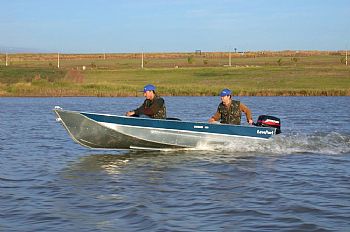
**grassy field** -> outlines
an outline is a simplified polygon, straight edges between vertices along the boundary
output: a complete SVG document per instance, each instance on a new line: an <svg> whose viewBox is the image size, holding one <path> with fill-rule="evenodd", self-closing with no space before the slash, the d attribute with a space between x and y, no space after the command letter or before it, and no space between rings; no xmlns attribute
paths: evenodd
<svg viewBox="0 0 350 232"><path fill-rule="evenodd" d="M229 88L234 91L234 95L263 96L350 96L350 66L346 66L344 55L340 52L298 52L289 51L270 53L266 52L239 54L231 54L231 66L229 66L229 53L206 53L202 54L188 53L172 53L144 54L144 68L141 70L141 54L101 54L79 55L60 55L59 69L57 65L57 54L12 54L7 59L8 66L5 65L5 54L1 55L0 64L0 96L139 96L143 95L139 91L145 85L149 83L156 85L160 95L187 96L216 95L224 88Z"/></svg>

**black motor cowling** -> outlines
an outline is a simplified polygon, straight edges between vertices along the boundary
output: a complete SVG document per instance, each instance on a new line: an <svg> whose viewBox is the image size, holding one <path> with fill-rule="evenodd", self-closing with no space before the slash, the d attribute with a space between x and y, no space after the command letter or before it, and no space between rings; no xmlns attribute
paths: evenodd
<svg viewBox="0 0 350 232"><path fill-rule="evenodd" d="M267 127L271 127L276 128L276 134L280 134L281 132L281 128L280 130L281 124L281 120L278 118L273 116L265 115L260 115L258 118L257 122L254 124L257 126Z"/></svg>

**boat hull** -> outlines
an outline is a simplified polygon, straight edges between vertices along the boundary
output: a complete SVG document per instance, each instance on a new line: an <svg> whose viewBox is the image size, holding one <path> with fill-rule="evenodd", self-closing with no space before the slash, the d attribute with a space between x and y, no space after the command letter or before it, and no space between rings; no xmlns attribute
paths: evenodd
<svg viewBox="0 0 350 232"><path fill-rule="evenodd" d="M276 132L274 128L247 126L242 126L215 124L169 120L127 117L114 115L98 114L70 111L59 109L54 109L58 121L60 121L73 139L76 142L86 147L100 149L173 149L196 148L202 147L208 145L222 145L235 139L268 139L273 136Z"/></svg>

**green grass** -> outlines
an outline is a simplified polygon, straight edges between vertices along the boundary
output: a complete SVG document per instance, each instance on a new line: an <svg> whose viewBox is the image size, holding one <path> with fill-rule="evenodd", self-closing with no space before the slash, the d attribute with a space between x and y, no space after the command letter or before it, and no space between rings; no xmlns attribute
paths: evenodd
<svg viewBox="0 0 350 232"><path fill-rule="evenodd" d="M314 56L298 57L296 62L290 57L259 57L253 58L237 57L232 60L232 67L223 67L227 62L226 58L220 58L210 59L206 57L194 57L192 65L188 63L186 57L176 58L146 58L145 69L140 69L140 59L125 58L121 59L80 59L60 61L60 69L53 67L53 61L26 61L26 65L18 61L18 65L14 62L8 67L0 66L0 96L143 96L139 91L145 85L149 83L156 85L160 95L182 95L186 96L217 95L223 87L233 89L235 95L256 95L270 96L281 95L312 96L316 95L333 96L345 95L350 96L350 67L340 63L340 56L329 56ZM207 66L203 62L204 58L209 60ZM82 71L82 66L86 66L86 70ZM72 69L80 71L71 72ZM281 59L280 63L276 62Z"/></svg>
<svg viewBox="0 0 350 232"><path fill-rule="evenodd" d="M12 67L0 67L0 82L6 84L12 84L20 82L31 82L34 78L46 79L51 82L59 80L63 78L67 71L53 68L43 68L37 67L39 68L33 67L29 68L19 67L14 67L10 66Z"/></svg>

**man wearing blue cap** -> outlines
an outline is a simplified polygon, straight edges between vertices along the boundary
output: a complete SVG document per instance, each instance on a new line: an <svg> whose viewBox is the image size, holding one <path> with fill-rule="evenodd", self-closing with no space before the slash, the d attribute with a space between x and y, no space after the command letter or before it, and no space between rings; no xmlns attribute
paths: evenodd
<svg viewBox="0 0 350 232"><path fill-rule="evenodd" d="M253 123L252 116L251 112L249 108L239 101L236 101L232 99L232 91L228 89L223 89L220 94L222 103L221 101L214 116L212 116L209 120L210 123L220 120L220 123L227 124L231 124L240 125L241 121L241 112L244 112L246 116L247 120L248 123L252 125Z"/></svg>
<svg viewBox="0 0 350 232"><path fill-rule="evenodd" d="M164 119L166 118L166 109L164 99L158 96L155 91L156 89L154 85L149 84L145 86L142 92L143 92L146 99L145 100L141 106L134 110L126 113L127 116L134 116L145 115L151 117L149 118Z"/></svg>

